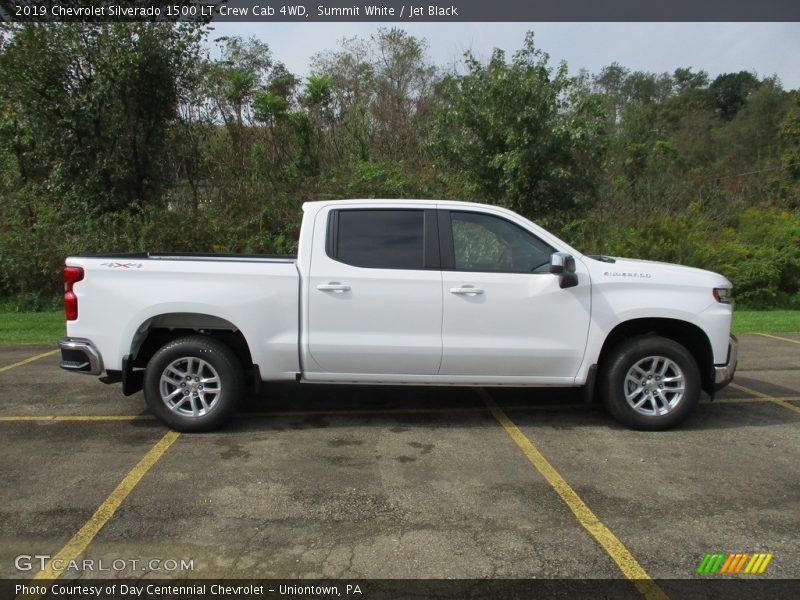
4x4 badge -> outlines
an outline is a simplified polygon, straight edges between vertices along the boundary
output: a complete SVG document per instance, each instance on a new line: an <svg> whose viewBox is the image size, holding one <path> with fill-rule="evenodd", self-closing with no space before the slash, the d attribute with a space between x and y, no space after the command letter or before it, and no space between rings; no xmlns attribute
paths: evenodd
<svg viewBox="0 0 800 600"><path fill-rule="evenodd" d="M109 262L105 263L101 263L101 265L109 268L120 269L128 269L135 268L137 269L142 268L143 264L142 263L122 262Z"/></svg>

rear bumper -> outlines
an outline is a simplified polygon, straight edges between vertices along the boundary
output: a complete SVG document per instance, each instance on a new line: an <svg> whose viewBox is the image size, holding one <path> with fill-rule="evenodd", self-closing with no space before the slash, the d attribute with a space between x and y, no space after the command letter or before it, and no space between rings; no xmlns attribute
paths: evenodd
<svg viewBox="0 0 800 600"><path fill-rule="evenodd" d="M100 375L104 369L102 357L96 347L90 340L82 338L72 338L66 337L60 339L58 343L61 353L61 358L60 367L65 370L93 375Z"/></svg>
<svg viewBox="0 0 800 600"><path fill-rule="evenodd" d="M727 363L723 365L714 365L714 389L717 390L721 389L730 383L734 376L738 361L738 340L734 335L730 335L729 346L727 359Z"/></svg>

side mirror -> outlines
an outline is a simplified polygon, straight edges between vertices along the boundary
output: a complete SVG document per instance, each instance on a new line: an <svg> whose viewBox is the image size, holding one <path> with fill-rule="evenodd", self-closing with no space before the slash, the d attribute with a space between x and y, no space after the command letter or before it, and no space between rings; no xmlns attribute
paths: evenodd
<svg viewBox="0 0 800 600"><path fill-rule="evenodd" d="M576 286L578 283L578 278L575 272L576 268L575 260L573 256L565 252L556 252L551 255L550 264L550 273L556 274L560 276L560 286L562 289Z"/></svg>

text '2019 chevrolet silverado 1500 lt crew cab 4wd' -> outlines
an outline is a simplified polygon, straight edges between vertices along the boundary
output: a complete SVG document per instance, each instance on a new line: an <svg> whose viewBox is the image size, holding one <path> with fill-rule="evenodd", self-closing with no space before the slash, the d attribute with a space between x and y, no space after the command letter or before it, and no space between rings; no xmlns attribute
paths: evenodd
<svg viewBox="0 0 800 600"><path fill-rule="evenodd" d="M583 255L525 218L499 207L452 201L347 200L305 203L297 258L274 258L259 256L137 254L67 258L64 272L67 337L60 340L63 368L96 375L106 373L104 381L121 381L126 395L142 389L150 409L167 425L186 432L218 428L238 405L248 373L257 381L293 380L322 383L493 386L585 386L590 395L596 390L614 417L631 427L661 430L675 425L695 408L702 388L711 393L731 381L737 360L737 343L730 333L732 310L730 281L718 274L678 265Z"/></svg>

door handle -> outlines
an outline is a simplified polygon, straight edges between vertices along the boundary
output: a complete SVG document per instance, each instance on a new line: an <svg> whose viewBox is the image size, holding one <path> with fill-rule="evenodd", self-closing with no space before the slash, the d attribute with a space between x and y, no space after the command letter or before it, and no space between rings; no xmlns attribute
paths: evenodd
<svg viewBox="0 0 800 600"><path fill-rule="evenodd" d="M346 291L350 291L351 287L349 285L336 282L331 282L327 284L320 284L316 286L318 290L324 291L328 291L337 293L341 293Z"/></svg>
<svg viewBox="0 0 800 600"><path fill-rule="evenodd" d="M450 292L454 294L469 295L471 296L483 294L484 290L467 285L468 286L450 288Z"/></svg>

